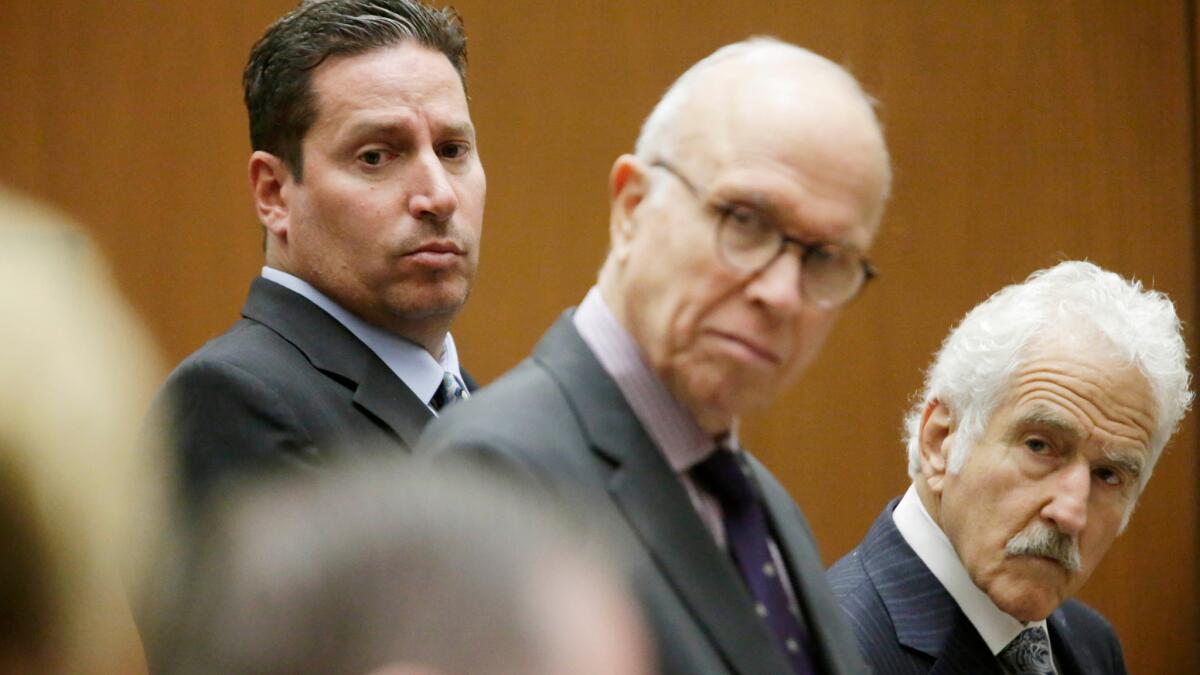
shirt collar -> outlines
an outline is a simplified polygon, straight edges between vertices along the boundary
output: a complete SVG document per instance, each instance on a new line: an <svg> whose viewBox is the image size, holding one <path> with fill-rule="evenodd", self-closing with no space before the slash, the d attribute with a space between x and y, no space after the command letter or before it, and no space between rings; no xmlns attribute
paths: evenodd
<svg viewBox="0 0 1200 675"><path fill-rule="evenodd" d="M943 531L927 512L914 486L910 486L892 514L895 525L905 540L952 597L984 640L993 654L998 654L1024 629L1035 626L1047 628L1045 620L1027 623L1019 621L996 606L989 596L974 584L953 546Z"/></svg>
<svg viewBox="0 0 1200 675"><path fill-rule="evenodd" d="M306 281L280 270L265 266L262 269L262 277L285 287L303 296L318 306L344 326L384 362L420 400L428 403L441 385L444 372L450 372L463 384L456 347L452 337L448 332L444 340L443 355L440 361L436 359L425 349L415 343L368 323L345 309Z"/></svg>
<svg viewBox="0 0 1200 675"><path fill-rule="evenodd" d="M715 449L714 439L702 430L691 413L671 395L659 377L649 368L644 354L632 335L623 327L606 305L597 287L592 287L574 314L573 322L581 337L593 352L605 370L614 380L637 417L676 473L684 474ZM737 447L736 431L731 429L727 443L732 449Z"/></svg>

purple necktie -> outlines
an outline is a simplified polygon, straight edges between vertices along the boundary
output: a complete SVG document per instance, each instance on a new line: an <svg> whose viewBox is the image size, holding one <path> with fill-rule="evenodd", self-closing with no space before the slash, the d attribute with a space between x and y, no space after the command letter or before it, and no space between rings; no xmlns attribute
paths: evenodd
<svg viewBox="0 0 1200 675"><path fill-rule="evenodd" d="M787 570L777 569L768 547L769 531L766 513L756 488L749 476L749 470L731 450L719 448L691 470L694 480L720 502L727 544L748 589L755 600L757 613L766 622L781 646L795 673L805 675L815 673L808 636L802 625L797 610L788 599L782 579Z"/></svg>

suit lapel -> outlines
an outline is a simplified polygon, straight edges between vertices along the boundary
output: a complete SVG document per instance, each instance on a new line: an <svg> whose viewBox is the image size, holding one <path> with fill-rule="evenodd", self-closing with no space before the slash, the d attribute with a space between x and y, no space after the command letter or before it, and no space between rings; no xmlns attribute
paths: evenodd
<svg viewBox="0 0 1200 675"><path fill-rule="evenodd" d="M930 675L959 675L966 673L985 675L1005 675L1000 662L991 652L974 626L964 614L958 612L952 627L947 634L943 652L929 671Z"/></svg>
<svg viewBox="0 0 1200 675"><path fill-rule="evenodd" d="M1052 653L1059 666L1061 675L1082 675L1109 672L1090 650L1077 648L1090 643L1089 636L1078 634L1068 622L1065 614L1060 608L1050 615L1047 621L1052 647Z"/></svg>
<svg viewBox="0 0 1200 675"><path fill-rule="evenodd" d="M559 319L535 350L534 357L558 382L572 404L593 449L614 466L607 483L607 490L668 583L673 587L735 672L789 672L789 667L765 624L756 618L752 601L730 559L720 550L695 511L683 485L644 430L618 388L577 333L568 314Z"/></svg>
<svg viewBox="0 0 1200 675"><path fill-rule="evenodd" d="M860 547L864 568L886 607L900 644L935 658L930 674L972 673L1002 675L1000 664L955 601L902 537L891 518L898 500L893 500L875 522Z"/></svg>
<svg viewBox="0 0 1200 675"><path fill-rule="evenodd" d="M414 447L423 427L433 418L433 413L378 357L338 321L302 296L280 285L260 277L255 279L242 313L245 317L266 325L301 351L314 367L352 390L354 403L395 433L409 448Z"/></svg>
<svg viewBox="0 0 1200 675"><path fill-rule="evenodd" d="M363 374L360 383L353 396L354 403L376 417L393 430L410 449L415 447L424 428L434 417L432 411L389 369L376 357L377 367L369 367Z"/></svg>

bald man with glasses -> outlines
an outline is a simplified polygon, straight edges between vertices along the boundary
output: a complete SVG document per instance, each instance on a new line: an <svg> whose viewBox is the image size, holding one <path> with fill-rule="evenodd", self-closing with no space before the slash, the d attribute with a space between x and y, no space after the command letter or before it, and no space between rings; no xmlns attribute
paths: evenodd
<svg viewBox="0 0 1200 675"><path fill-rule="evenodd" d="M635 583L656 636L663 673L687 674L855 673L867 671L829 587L809 527L795 503L772 475L738 445L737 418L770 404L814 359L840 311L875 274L866 256L877 230L891 182L887 149L869 100L848 72L812 52L771 39L756 39L724 47L691 68L671 87L644 124L635 153L617 158L610 175L610 250L595 287L550 329L527 361L428 428L420 451L478 458L534 476L566 492L590 494L599 509L611 511L637 562Z"/></svg>

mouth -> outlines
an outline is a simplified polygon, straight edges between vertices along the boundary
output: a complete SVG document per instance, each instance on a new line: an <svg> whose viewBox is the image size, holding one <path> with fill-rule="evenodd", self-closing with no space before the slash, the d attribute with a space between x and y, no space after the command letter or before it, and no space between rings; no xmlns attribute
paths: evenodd
<svg viewBox="0 0 1200 675"><path fill-rule="evenodd" d="M715 337L734 351L739 353L751 360L765 363L771 366L777 366L783 361L779 355L767 347L753 340L735 334L718 331L710 331L710 335Z"/></svg>
<svg viewBox="0 0 1200 675"><path fill-rule="evenodd" d="M434 269L445 269L455 266L461 257L465 255L463 250L452 241L444 240L439 240L426 243L404 254L403 259L419 266Z"/></svg>
<svg viewBox="0 0 1200 675"><path fill-rule="evenodd" d="M1047 555L1040 555L1030 553L1012 557L1020 558L1025 560L1039 562L1051 565L1054 567L1063 571L1069 571L1066 564L1060 559Z"/></svg>

